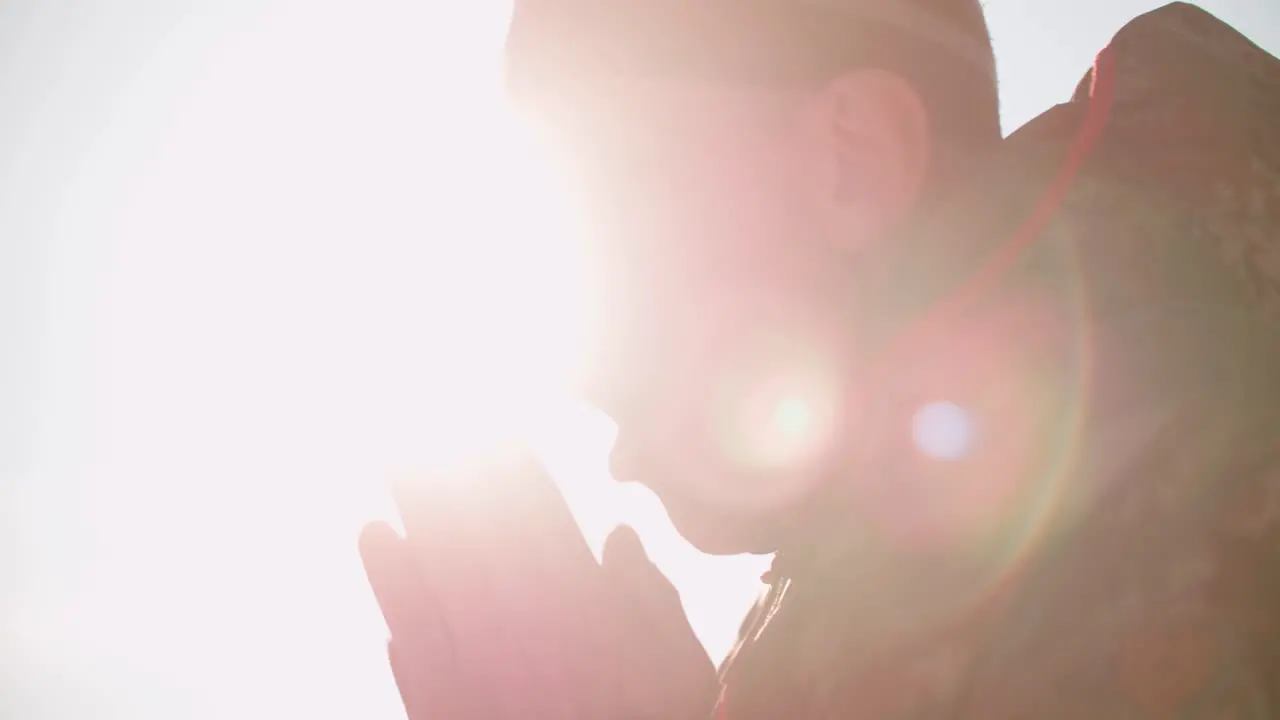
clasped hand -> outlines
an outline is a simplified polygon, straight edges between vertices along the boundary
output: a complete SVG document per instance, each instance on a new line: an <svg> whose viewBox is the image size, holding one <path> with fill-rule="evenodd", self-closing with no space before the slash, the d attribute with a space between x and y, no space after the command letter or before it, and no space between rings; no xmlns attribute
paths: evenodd
<svg viewBox="0 0 1280 720"><path fill-rule="evenodd" d="M648 559L637 535L630 528L620 527L606 540L602 561L597 563L558 489L530 455L497 460L438 482L399 485L394 493L406 533L403 537L383 522L369 526L360 538L364 566L391 633L388 656L410 720L609 720L625 718L706 718L714 699L714 669L688 624L675 589Z"/></svg>

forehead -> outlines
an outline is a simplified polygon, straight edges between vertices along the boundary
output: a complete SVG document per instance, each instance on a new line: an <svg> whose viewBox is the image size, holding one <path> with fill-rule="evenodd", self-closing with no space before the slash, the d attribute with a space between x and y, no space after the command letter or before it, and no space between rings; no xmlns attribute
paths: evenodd
<svg viewBox="0 0 1280 720"><path fill-rule="evenodd" d="M690 78L660 76L633 76L592 85L585 84L532 98L522 98L518 108L540 129L559 141L579 145L583 144L654 141L763 139L780 128L792 114L801 97L800 92L776 88Z"/></svg>

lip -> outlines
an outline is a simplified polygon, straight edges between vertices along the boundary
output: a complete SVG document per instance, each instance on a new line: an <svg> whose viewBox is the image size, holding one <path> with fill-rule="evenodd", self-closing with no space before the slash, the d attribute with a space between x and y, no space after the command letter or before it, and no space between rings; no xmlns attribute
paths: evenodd
<svg viewBox="0 0 1280 720"><path fill-rule="evenodd" d="M730 498L721 498L721 502L704 495L698 487L710 478L696 470L681 472L671 465L660 462L649 463L638 459L640 455L622 455L616 446L610 459L611 471L620 482L635 482L651 490L658 498L672 523L680 534L702 552L715 555L770 552L769 542L765 541L762 524L766 518L746 513L734 508Z"/></svg>

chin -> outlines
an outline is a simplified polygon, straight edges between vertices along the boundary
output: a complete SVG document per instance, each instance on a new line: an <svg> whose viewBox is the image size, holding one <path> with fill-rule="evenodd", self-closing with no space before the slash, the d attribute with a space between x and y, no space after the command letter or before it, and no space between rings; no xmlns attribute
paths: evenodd
<svg viewBox="0 0 1280 720"><path fill-rule="evenodd" d="M632 425L619 430L610 458L611 476L623 482L635 482L651 490L661 502L676 531L699 551L712 555L763 554L773 553L784 538L784 531L813 489L810 482L802 475L768 477L747 475L725 466L693 432L679 438L663 437L660 432L636 432ZM663 441L657 445L655 437Z"/></svg>
<svg viewBox="0 0 1280 720"><path fill-rule="evenodd" d="M657 492L676 531L701 552L711 555L767 554L776 550L777 541L773 529L777 524L774 519L753 515L738 514L717 508L711 508L676 494Z"/></svg>

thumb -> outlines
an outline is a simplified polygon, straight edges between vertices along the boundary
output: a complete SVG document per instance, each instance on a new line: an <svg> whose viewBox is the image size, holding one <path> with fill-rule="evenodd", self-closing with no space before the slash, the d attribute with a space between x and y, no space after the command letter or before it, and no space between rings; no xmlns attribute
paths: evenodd
<svg viewBox="0 0 1280 720"><path fill-rule="evenodd" d="M714 697L716 678L715 667L693 630L684 611L678 590L649 559L637 533L629 526L620 526L609 535L604 546L601 565L607 581L618 597L622 611L629 614L628 631L638 633L631 637L629 656L637 679L644 677L658 683L657 690L645 683L631 690L642 690L636 701L662 717L692 717L709 707Z"/></svg>
<svg viewBox="0 0 1280 720"><path fill-rule="evenodd" d="M678 590L648 557L638 534L629 526L621 525L606 538L602 554L602 568L609 583L619 595L624 608L630 611L639 625L652 633L663 645L674 645L683 650L695 650L700 654L705 654L686 616Z"/></svg>
<svg viewBox="0 0 1280 720"><path fill-rule="evenodd" d="M683 617L678 591L660 570L649 560L640 537L633 528L621 524L606 539L602 553L602 567L611 584L633 604L638 605L646 617L654 619L678 610Z"/></svg>

